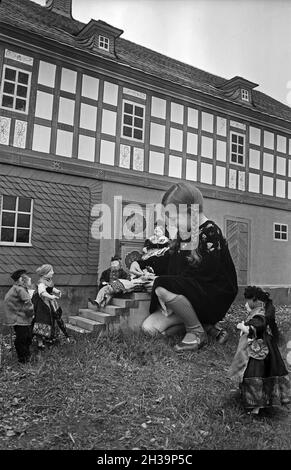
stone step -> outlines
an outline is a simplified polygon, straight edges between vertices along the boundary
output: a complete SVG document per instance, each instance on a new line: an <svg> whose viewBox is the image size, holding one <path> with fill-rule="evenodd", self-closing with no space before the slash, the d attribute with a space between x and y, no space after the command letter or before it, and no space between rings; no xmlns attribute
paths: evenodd
<svg viewBox="0 0 291 470"><path fill-rule="evenodd" d="M126 314L128 310L128 308L114 305L109 304L104 307L97 308L99 309L97 310L101 312L107 313L114 316L118 316Z"/></svg>
<svg viewBox="0 0 291 470"><path fill-rule="evenodd" d="M138 306L138 301L133 299L120 298L116 297L117 298L112 298L112 299L109 305L112 305L125 308L137 308Z"/></svg>
<svg viewBox="0 0 291 470"><path fill-rule="evenodd" d="M126 314L128 309L127 307L116 305L114 305L110 303L104 307L98 307L95 305L89 302L88 303L87 308L92 311L97 312L102 312L107 313L111 315L117 316Z"/></svg>
<svg viewBox="0 0 291 470"><path fill-rule="evenodd" d="M65 325L69 333L71 332L72 333L87 334L91 332L91 331L88 330L69 323L68 323Z"/></svg>
<svg viewBox="0 0 291 470"><path fill-rule="evenodd" d="M79 316L70 316L69 319L70 324L77 326L83 329L89 330L90 332L95 331L97 331L104 328L104 323L96 321L94 321L90 319Z"/></svg>
<svg viewBox="0 0 291 470"><path fill-rule="evenodd" d="M112 322L118 320L118 315L117 317L108 313L99 311L94 311L90 309L79 309L79 313L81 318L83 318L91 320L97 322L103 323L103 324Z"/></svg>
<svg viewBox="0 0 291 470"><path fill-rule="evenodd" d="M150 300L151 298L151 294L144 292L134 292L129 295L131 296L130 298L134 300Z"/></svg>
<svg viewBox="0 0 291 470"><path fill-rule="evenodd" d="M76 324L77 319L77 315L73 315L75 316L70 316L68 317L69 323L70 325L75 326Z"/></svg>

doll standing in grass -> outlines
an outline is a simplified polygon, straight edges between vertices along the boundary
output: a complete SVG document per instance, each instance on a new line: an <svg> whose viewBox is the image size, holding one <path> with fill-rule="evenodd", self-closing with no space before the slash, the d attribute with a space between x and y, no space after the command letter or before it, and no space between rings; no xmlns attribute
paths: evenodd
<svg viewBox="0 0 291 470"><path fill-rule="evenodd" d="M19 363L27 363L31 357L30 348L32 340L31 324L33 319L34 311L29 291L31 284L31 279L28 275L26 270L20 269L12 273L11 277L14 283L5 296L4 301L4 311L5 315L3 324L14 328L15 334L15 347L17 354Z"/></svg>
<svg viewBox="0 0 291 470"><path fill-rule="evenodd" d="M52 265L46 264L38 268L36 271L39 277L36 290L32 298L32 301L34 305L35 312L35 316L33 328L33 333L37 339L38 348L44 350L45 346L44 342L52 343L55 338L55 324L56 322L69 342L69 336L64 323L61 317L62 311L58 305L57 301L61 296L61 291L53 286L53 277L54 273Z"/></svg>
<svg viewBox="0 0 291 470"><path fill-rule="evenodd" d="M248 314L246 320L238 324L237 328L241 331L240 336L239 344L230 369L230 377L234 379L238 379L243 403L246 410L253 414L258 414L260 409L266 407L284 405L290 403L290 387L288 373L277 345L279 334L275 318L275 308L268 292L263 291L261 288L254 286L248 286L245 290L244 294L246 301L246 309Z"/></svg>

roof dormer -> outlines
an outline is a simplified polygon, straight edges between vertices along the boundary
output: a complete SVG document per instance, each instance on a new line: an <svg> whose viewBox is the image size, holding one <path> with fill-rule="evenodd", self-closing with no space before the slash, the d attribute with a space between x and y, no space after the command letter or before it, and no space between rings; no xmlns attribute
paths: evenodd
<svg viewBox="0 0 291 470"><path fill-rule="evenodd" d="M79 32L77 36L78 40L88 47L92 49L97 52L101 53L108 56L115 56L115 41L123 32L123 30L114 27L100 20L96 21L96 20L91 19L89 23Z"/></svg>
<svg viewBox="0 0 291 470"><path fill-rule="evenodd" d="M220 88L224 93L227 98L233 99L242 103L252 105L252 90L259 85L255 83L238 76L236 76L226 81Z"/></svg>

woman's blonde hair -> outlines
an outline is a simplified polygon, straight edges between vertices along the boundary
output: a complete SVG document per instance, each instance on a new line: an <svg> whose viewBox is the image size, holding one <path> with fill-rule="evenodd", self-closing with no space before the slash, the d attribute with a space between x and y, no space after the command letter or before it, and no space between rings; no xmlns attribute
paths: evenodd
<svg viewBox="0 0 291 470"><path fill-rule="evenodd" d="M195 204L199 204L199 213L203 213L203 196L201 192L193 183L187 182L181 182L173 185L166 191L162 199L162 203L165 207L170 204L172 204L179 208L179 204L183 204L187 206L187 211L190 215L191 211L191 205ZM201 258L197 248L192 250L188 258L189 264L196 264L200 262ZM171 242L170 252L176 251L181 241L178 233L177 239Z"/></svg>

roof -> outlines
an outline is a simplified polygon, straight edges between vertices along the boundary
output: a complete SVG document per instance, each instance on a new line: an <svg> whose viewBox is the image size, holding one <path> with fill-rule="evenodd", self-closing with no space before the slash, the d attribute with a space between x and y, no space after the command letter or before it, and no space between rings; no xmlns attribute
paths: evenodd
<svg viewBox="0 0 291 470"><path fill-rule="evenodd" d="M115 38L115 58L103 56L102 52L89 50L84 43L78 40L77 35L86 25L72 18L65 17L29 0L3 0L0 4L0 19L6 23L80 50L85 50L107 60L114 60L119 63L174 83L229 101L231 99L225 96L222 88L229 80L207 72L164 55L134 43L123 38ZM252 90L253 101L252 107L258 111L291 122L291 108L284 104L257 90ZM249 104L239 103L241 107L251 108Z"/></svg>

